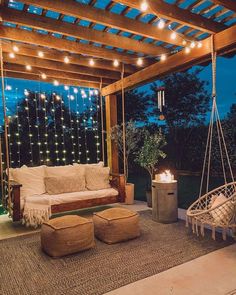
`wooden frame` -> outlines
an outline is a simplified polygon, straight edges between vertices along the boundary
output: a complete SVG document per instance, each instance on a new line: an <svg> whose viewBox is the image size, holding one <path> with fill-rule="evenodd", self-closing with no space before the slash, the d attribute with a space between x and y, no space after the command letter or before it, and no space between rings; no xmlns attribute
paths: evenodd
<svg viewBox="0 0 236 295"><path fill-rule="evenodd" d="M118 190L118 196L111 196L99 198L95 198L86 200L79 200L74 202L70 202L51 206L51 210L52 214L70 211L87 208L104 205L111 204L119 202L125 202L125 182L124 175L118 174L111 174L111 178L110 182L112 187ZM14 222L22 220L22 214L20 202L20 190L22 185L14 181L10 181L11 195L10 193L12 208L9 209L11 215Z"/></svg>

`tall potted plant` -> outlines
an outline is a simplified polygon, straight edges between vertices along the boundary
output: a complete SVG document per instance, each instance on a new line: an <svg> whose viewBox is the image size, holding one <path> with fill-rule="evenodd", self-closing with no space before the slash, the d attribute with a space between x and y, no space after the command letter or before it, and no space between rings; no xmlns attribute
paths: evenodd
<svg viewBox="0 0 236 295"><path fill-rule="evenodd" d="M148 186L148 190L146 192L147 202L149 207L152 207L152 199L151 186L155 171L158 163L161 158L165 158L166 156L162 149L166 145L166 141L164 136L160 131L154 134L150 134L150 132L146 131L145 134L142 147L137 154L136 152L136 157L135 161L142 167L147 170L150 176L150 181Z"/></svg>
<svg viewBox="0 0 236 295"><path fill-rule="evenodd" d="M138 146L138 144L141 138L141 134L139 128L136 127L135 122L131 120L131 121L127 122L125 126L126 132L125 137L126 141L125 150L126 148L125 158L126 166L125 164L126 169L125 173L126 183L126 203L129 204L133 204L134 200L134 185L133 183L129 183L127 182L129 174L129 161L131 154L135 154L137 150ZM123 160L124 156L123 135L123 124L119 125L117 125L112 128L111 133L111 139L116 143L118 147L119 153Z"/></svg>

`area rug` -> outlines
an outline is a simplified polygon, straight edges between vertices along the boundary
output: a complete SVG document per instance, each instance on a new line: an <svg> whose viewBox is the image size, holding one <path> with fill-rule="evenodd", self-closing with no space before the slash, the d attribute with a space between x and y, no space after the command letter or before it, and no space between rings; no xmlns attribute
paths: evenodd
<svg viewBox="0 0 236 295"><path fill-rule="evenodd" d="M233 243L233 240L223 241L218 237L216 242L211 239L210 233L206 233L205 238L197 237L185 228L185 224L181 221L173 224L160 224L152 221L151 214L151 210L140 212L140 220L142 233L140 238L126 242L113 245L108 245L96 240L96 247L91 250L59 259L52 259L43 253L40 248L40 237L39 233L24 236L0 241L0 294L9 295L29 295L33 294L48 295L99 295L133 282L156 274Z"/></svg>

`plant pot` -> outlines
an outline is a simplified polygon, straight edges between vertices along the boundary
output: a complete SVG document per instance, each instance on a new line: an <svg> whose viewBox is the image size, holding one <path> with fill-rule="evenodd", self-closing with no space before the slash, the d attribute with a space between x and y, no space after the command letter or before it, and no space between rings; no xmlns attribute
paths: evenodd
<svg viewBox="0 0 236 295"><path fill-rule="evenodd" d="M152 208L152 191L146 191L146 195L147 203L148 207Z"/></svg>
<svg viewBox="0 0 236 295"><path fill-rule="evenodd" d="M125 200L125 204L126 204L130 205L134 203L134 184L132 183L126 183L125 188L126 196Z"/></svg>

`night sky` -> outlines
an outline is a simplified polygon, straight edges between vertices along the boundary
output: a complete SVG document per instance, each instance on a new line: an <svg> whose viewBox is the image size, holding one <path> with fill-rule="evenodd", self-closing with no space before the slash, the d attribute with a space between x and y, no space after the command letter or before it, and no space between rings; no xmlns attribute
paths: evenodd
<svg viewBox="0 0 236 295"><path fill-rule="evenodd" d="M236 81L235 77L236 71L236 56L231 58L218 57L217 62L217 98L219 111L222 119L226 115L229 110L231 105L236 102ZM12 115L15 111L17 99L24 97L24 89L40 92L55 92L65 97L70 94L74 95L74 87L70 87L70 91L65 91L63 85L57 86L57 87L49 83L42 82L38 82L15 79L5 78L5 87L10 85L12 88L12 90L6 90L5 93L7 100L8 115ZM201 79L205 80L210 82L209 87L209 92L211 92L211 76L211 64L210 64L204 68L200 75ZM150 84L148 84L139 88L142 91L149 91L150 87ZM2 107L2 100L0 103L0 117L1 123L3 118ZM78 94L80 98L80 90L83 89L88 93L89 89L75 87L79 90ZM82 106L82 100L81 102L81 108ZM166 99L168 100L168 96Z"/></svg>

